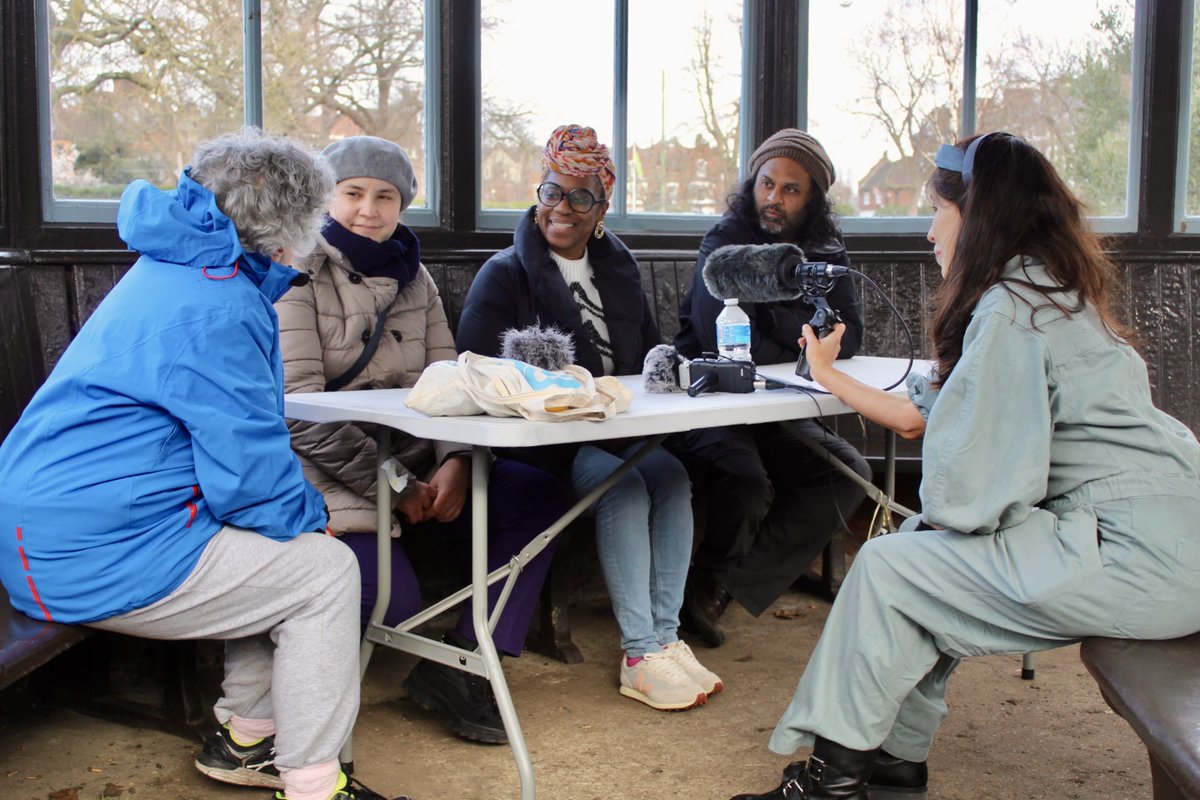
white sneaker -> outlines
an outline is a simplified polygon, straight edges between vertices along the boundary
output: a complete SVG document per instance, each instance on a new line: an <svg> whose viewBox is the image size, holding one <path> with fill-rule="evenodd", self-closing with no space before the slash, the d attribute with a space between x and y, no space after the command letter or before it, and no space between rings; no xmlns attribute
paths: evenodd
<svg viewBox="0 0 1200 800"><path fill-rule="evenodd" d="M620 693L659 710L685 710L704 703L707 699L706 691L691 678L665 649L661 651L647 653L633 666L628 666L624 653L621 658L620 681Z"/></svg>
<svg viewBox="0 0 1200 800"><path fill-rule="evenodd" d="M666 646L665 650L692 680L703 689L708 697L721 692L724 687L720 677L702 665L696 658L690 647L682 639Z"/></svg>

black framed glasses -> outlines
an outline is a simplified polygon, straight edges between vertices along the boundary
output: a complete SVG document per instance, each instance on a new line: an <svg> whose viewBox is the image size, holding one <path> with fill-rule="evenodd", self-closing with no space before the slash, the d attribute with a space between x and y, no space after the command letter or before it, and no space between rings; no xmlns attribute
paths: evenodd
<svg viewBox="0 0 1200 800"><path fill-rule="evenodd" d="M584 188L578 188L568 192L564 192L561 186L552 182L544 182L537 187L536 196L542 204L552 208L558 206L565 196L570 207L575 211L581 213L587 213L598 203L603 202L606 198L597 199L590 191Z"/></svg>

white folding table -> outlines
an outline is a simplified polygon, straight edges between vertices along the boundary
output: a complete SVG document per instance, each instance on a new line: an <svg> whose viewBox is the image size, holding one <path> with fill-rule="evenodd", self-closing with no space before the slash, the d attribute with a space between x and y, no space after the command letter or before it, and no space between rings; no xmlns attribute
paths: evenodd
<svg viewBox="0 0 1200 800"><path fill-rule="evenodd" d="M746 394L708 393L693 398L684 393L656 394L644 392L642 376L620 377L634 398L630 409L604 421L535 422L515 417L429 417L405 406L408 389L292 394L285 396L286 416L315 423L342 422L370 423L377 425L378 530L378 595L362 645L360 667L364 676L375 645L382 644L483 676L491 683L518 770L522 800L535 799L535 784L531 762L491 635L519 571L565 527L622 477L637 461L670 434L704 427L762 423L847 413L853 410L829 394L804 394L792 389L759 390ZM472 448L472 511L471 584L393 628L382 624L391 590L390 566L392 493L382 464L391 456L390 432L394 429L422 438L459 442ZM507 563L489 574L487 570L487 492L491 447L528 447L630 437L646 438L645 447ZM479 650L467 651L414 634L411 630L470 597L473 601L473 622ZM838 363L839 368L867 384L882 388L900 380L908 359L858 356ZM759 367L759 375L799 384L804 382L794 375L793 363ZM889 432L886 459L887 478L884 494L889 500L893 492L894 438ZM490 620L487 614L487 587L502 580L506 581ZM348 742L341 759L352 762L352 748ZM925 362L917 362L914 369L928 370ZM892 391L904 393L903 382Z"/></svg>

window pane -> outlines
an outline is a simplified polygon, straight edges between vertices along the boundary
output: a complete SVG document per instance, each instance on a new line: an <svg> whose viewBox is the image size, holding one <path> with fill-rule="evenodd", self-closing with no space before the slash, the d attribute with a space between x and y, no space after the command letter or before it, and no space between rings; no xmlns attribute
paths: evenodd
<svg viewBox="0 0 1200 800"><path fill-rule="evenodd" d="M742 0L697 0L687 3L665 3L660 0L634 0L630 4L629 41L628 132L626 209L630 212L717 214L725 208L725 199L738 180L738 147L741 94Z"/></svg>
<svg viewBox="0 0 1200 800"><path fill-rule="evenodd" d="M1002 0L980 2L977 125L979 131L1008 130L1025 138L1043 151L1095 216L1119 216L1126 213L1133 53L1134 0Z"/></svg>
<svg viewBox="0 0 1200 800"><path fill-rule="evenodd" d="M163 187L173 186L197 143L240 126L243 118L241 0L108 0L102 3L49 0L49 79L53 182L55 198L116 198L131 179L143 178Z"/></svg>
<svg viewBox="0 0 1200 800"><path fill-rule="evenodd" d="M264 127L273 132L287 134L319 148L346 136L367 134L395 141L411 156L418 179L418 193L413 206L426 206L425 137L425 0L267 0L263 4L263 83Z"/></svg>
<svg viewBox="0 0 1200 800"><path fill-rule="evenodd" d="M963 21L961 0L841 0L811 5L809 86L809 129L824 143L840 173L833 192L843 215L902 216L924 213L922 190L938 143L956 139L962 123ZM1044 151L1096 215L1124 215L1127 182L1132 68L1133 0L1060 0L980 0L976 130L1008 130L1021 135ZM849 68L822 53L848 53Z"/></svg>
<svg viewBox="0 0 1200 800"><path fill-rule="evenodd" d="M481 207L485 209L526 208L534 203L534 190L540 179L540 152L552 131L559 125L571 123L595 127L601 142L612 146L614 8L611 0L599 0L588 5L584 11L545 0L482 0L481 64L482 84L482 124Z"/></svg>
<svg viewBox="0 0 1200 800"><path fill-rule="evenodd" d="M961 114L963 29L962 0L843 0L810 3L808 82L808 130L823 143L838 173L831 191L838 212L844 216L911 216L927 212L923 191L938 143L954 140Z"/></svg>

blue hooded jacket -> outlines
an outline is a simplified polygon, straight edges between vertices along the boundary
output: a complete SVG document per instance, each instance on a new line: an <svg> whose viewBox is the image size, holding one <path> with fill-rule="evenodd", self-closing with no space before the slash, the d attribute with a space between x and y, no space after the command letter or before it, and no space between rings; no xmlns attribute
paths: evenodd
<svg viewBox="0 0 1200 800"><path fill-rule="evenodd" d="M36 618L71 623L91 622L147 606L175 590L194 569L206 544L223 525L239 526L280 541L326 527L323 497L302 475L283 416L283 373L274 303L300 273L243 249L232 221L220 211L212 194L184 173L176 190L167 193L139 180L124 190L118 216L118 232L140 258L91 315L0 448L0 577L16 609Z"/></svg>

